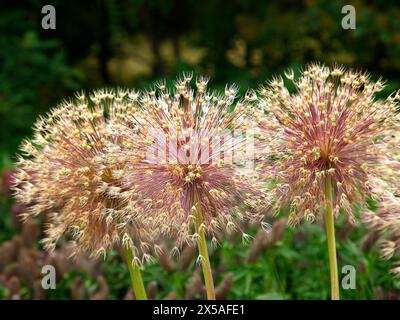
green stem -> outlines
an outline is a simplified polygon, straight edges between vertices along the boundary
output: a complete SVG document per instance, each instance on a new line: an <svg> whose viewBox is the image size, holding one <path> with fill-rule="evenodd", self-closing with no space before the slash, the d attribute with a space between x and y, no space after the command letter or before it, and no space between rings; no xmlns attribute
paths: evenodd
<svg viewBox="0 0 400 320"><path fill-rule="evenodd" d="M196 220L195 231L199 236L198 245L199 253L201 257L201 262L204 278L207 296L207 300L216 300L214 284L208 252L206 241L205 232L203 227L201 227L202 223L202 215L199 196L195 189L193 193L193 198L197 213Z"/></svg>
<svg viewBox="0 0 400 320"><path fill-rule="evenodd" d="M134 291L136 298L136 300L147 300L147 297L145 289L141 275L140 267L135 263L133 259L133 255L131 249L127 246L125 246L125 252L126 260L130 274L132 287Z"/></svg>
<svg viewBox="0 0 400 320"><path fill-rule="evenodd" d="M335 233L334 221L333 212L333 204L332 185L331 176L327 174L325 181L325 191L326 203L325 220L327 237L329 257L330 270L331 288L331 300L340 300L339 292L339 288L338 271L336 250Z"/></svg>

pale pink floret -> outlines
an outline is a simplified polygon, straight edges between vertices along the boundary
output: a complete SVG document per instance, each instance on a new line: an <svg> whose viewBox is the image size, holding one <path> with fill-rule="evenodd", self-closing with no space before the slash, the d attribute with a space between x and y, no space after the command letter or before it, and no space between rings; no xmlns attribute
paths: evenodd
<svg viewBox="0 0 400 320"><path fill-rule="evenodd" d="M260 162L259 167L264 173L266 178L276 180L271 186L276 195L276 207L287 206L291 212L290 222L296 224L303 218L311 220L320 215L325 200L324 195L325 178L329 175L332 180L334 195L334 213L338 214L340 209L344 210L352 222L353 218L352 204L356 201L363 203L367 195L371 193L372 176L382 176L381 164L392 162L390 149L391 131L400 120L396 110L398 96L393 96L385 101L376 100L375 95L383 88L382 81L372 82L368 75L360 72L346 71L338 66L331 69L322 65L313 64L305 69L298 80L293 80L292 72L287 76L292 82L296 90L293 94L289 93L282 79L274 79L262 91L261 109L258 116L260 129L259 142Z"/></svg>
<svg viewBox="0 0 400 320"><path fill-rule="evenodd" d="M144 250L152 239L153 228L148 225L148 220L140 220L125 209L127 205L135 205L120 199L128 190L123 190L121 183L120 164L117 160L111 164L107 161L108 155L108 145L116 142L115 137L112 133L134 106L127 100L128 92L122 91L98 91L89 97L80 94L76 99L65 102L51 111L47 116L38 120L34 128L34 138L23 143L21 147L22 154L16 164L16 170L14 191L17 201L25 205L27 209L23 217L27 218L46 213L45 246L52 251L60 238L65 235L72 240L75 245L73 252L75 255L81 251L87 251L96 256L103 255L115 244L129 245L135 255L139 256L134 259L145 260L149 258L148 250Z"/></svg>
<svg viewBox="0 0 400 320"><path fill-rule="evenodd" d="M246 172L246 164L253 147L249 142L251 127L251 108L248 102L250 95L242 101L236 102L237 90L233 87L227 87L224 95L218 95L207 92L207 81L201 77L197 82L196 91L190 87L191 77L186 76L175 84L176 89L171 92L167 92L164 85L160 85L158 91L147 92L140 100L140 105L130 124L125 126L118 131L119 143L116 147L115 158L124 159L124 187L133 190L140 200L144 214L149 214L157 221L164 234L170 235L177 239L177 248L184 242L193 240L196 236L193 226L197 218L194 213L195 197L199 197L202 219L202 226L216 242L216 235L224 231L238 228L240 220L248 219L261 222L263 207L267 205L266 198Z"/></svg>
<svg viewBox="0 0 400 320"><path fill-rule="evenodd" d="M400 275L400 186L400 151L398 146L400 145L400 130L397 129L392 132L389 144L388 153L390 156L387 162L382 165L379 169L382 177L385 177L385 181L381 178L375 178L373 185L373 193L377 208L373 210L369 208L365 208L362 213L362 220L368 227L378 232L382 256L386 259L395 259L395 263L392 271L398 278Z"/></svg>

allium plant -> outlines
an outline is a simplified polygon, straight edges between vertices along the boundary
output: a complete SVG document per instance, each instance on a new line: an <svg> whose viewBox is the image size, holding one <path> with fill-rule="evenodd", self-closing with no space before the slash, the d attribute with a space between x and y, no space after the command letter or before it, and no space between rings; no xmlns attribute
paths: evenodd
<svg viewBox="0 0 400 320"><path fill-rule="evenodd" d="M376 178L373 187L374 198L377 208L364 208L362 215L362 219L365 224L372 229L378 232L380 236L381 253L384 259L398 258L400 254L400 129L400 124L397 129L393 131L386 141L388 145L387 150L387 164L380 167L382 174L380 178ZM396 261L392 272L396 277L400 277L400 261Z"/></svg>
<svg viewBox="0 0 400 320"><path fill-rule="evenodd" d="M123 188L131 190L140 197L142 210L155 218L163 234L174 237L177 251L186 242L198 243L199 256L202 266L208 299L215 299L214 286L206 242L206 234L216 243L219 235L231 230L240 229L238 221L249 220L262 223L263 207L267 200L251 177L253 158L253 148L251 134L251 112L250 101L255 98L254 94L249 94L241 101L236 101L237 91L235 87L227 87L224 95L207 92L207 80L203 78L197 80L195 89L190 86L191 76L185 76L175 83L175 89L169 92L163 83L156 90L148 92L138 99L138 110L133 114L131 123L118 129L118 143L115 147L116 157L125 159Z"/></svg>
<svg viewBox="0 0 400 320"><path fill-rule="evenodd" d="M271 183L271 188L276 198L275 205L277 209L285 205L290 210L289 223L298 224L302 219L313 220L320 217L324 211L331 272L331 291L332 299L339 299L338 275L334 227L334 218L341 212L345 213L350 221L354 221L352 205L356 202L363 205L367 196L371 194L375 178L391 174L388 170L381 170L388 162L391 133L400 119L396 112L397 96L393 96L385 101L376 100L375 96L383 87L382 81L373 82L367 74L360 72L346 71L341 67L329 68L323 65L313 64L302 71L299 79L295 81L293 70L285 74L296 90L292 95L285 86L282 78L273 79L261 91L261 109L258 116L260 129L260 168L264 172L265 178L278 183Z"/></svg>
<svg viewBox="0 0 400 320"><path fill-rule="evenodd" d="M104 255L114 245L122 245L125 249L127 261L137 298L142 299L146 297L140 274L140 265L151 257L150 245L155 238L155 229L150 219L146 219L146 215L134 214L135 198L127 196L132 194L130 190L125 190L122 185L123 164L116 158L113 162L108 159L109 147L117 142L111 127L118 127L134 106L130 97L136 93L99 91L88 97L82 95L53 109L47 116L38 120L35 125L33 139L24 141L21 147L22 154L16 164L15 186L14 188L16 199L27 208L23 218L46 214L48 222L45 232L47 236L43 241L47 249L53 250L57 242L63 235L67 235L74 244L73 256L82 251L90 252L92 256Z"/></svg>
<svg viewBox="0 0 400 320"><path fill-rule="evenodd" d="M370 210L366 210L363 214L362 218L364 223L371 228L379 232L380 236L381 254L384 259L390 259L397 256L398 257L400 253L400 195L397 188L397 194L390 192L390 188L386 185L385 187L388 188L378 199L377 209L374 211ZM400 277L400 264L398 260L391 271L395 276Z"/></svg>

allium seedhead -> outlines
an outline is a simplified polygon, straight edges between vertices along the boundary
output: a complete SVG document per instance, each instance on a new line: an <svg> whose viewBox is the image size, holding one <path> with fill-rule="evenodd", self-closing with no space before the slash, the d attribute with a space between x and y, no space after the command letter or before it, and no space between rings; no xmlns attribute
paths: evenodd
<svg viewBox="0 0 400 320"><path fill-rule="evenodd" d="M400 197L399 188L395 189L387 184L381 181L381 187L386 188L377 199L377 207L375 210L365 209L362 216L363 222L370 228L378 232L380 237L381 253L383 258L388 259L395 257L397 257L397 261L392 271L396 276L400 276L400 262L398 258L400 253Z"/></svg>
<svg viewBox="0 0 400 320"><path fill-rule="evenodd" d="M400 142L400 131L399 128L392 131L388 151L391 159L379 167L386 179L376 178L373 184L373 192L375 204L372 208L364 208L362 215L362 221L370 228L378 232L380 238L381 250L382 256L386 259L397 258L397 261L392 271L398 278L400 275L400 260L398 259L400 252L400 152L399 148Z"/></svg>
<svg viewBox="0 0 400 320"><path fill-rule="evenodd" d="M392 258L394 256L398 256L400 252L400 194L396 195L386 190L379 198L379 202L377 202L377 208L374 210L367 209L363 212L362 219L365 224L370 228L379 232L380 236L381 251L383 258L388 259ZM397 261L397 264L393 271L396 275L400 275L400 265Z"/></svg>
<svg viewBox="0 0 400 320"><path fill-rule="evenodd" d="M112 133L123 123L127 113L132 113L136 103L131 98L136 94L119 90L115 92L107 91L97 91L88 98L82 94L72 101L66 102L54 109L44 118L39 118L34 127L34 139L23 142L21 149L23 156L20 156L16 165L17 169L14 191L17 200L28 208L24 218L47 213L48 221L44 243L48 249L53 249L57 241L63 234L68 233L76 244L75 252L88 251L95 255L104 254L115 242L130 245L136 254L137 247L143 247L152 236L145 226L146 221L134 218L131 211L128 216L124 207L134 204L123 202L119 198L130 192L122 188L121 181L123 171L118 159L111 163L107 158L108 146L117 142Z"/></svg>
<svg viewBox="0 0 400 320"><path fill-rule="evenodd" d="M159 90L147 92L140 98L140 107L132 117L131 123L118 131L119 145L114 148L120 150L114 154L116 158L125 159L124 174L124 188L133 190L141 200L143 212L153 217L165 234L175 235L179 247L183 242L195 239L198 235L193 233L192 225L199 221L196 215L196 204L201 206L201 227L213 237L221 231L238 228L238 220L248 219L261 221L262 216L260 205L265 205L264 195L258 189L248 173L253 171L247 165L247 161L252 161L251 120L252 110L249 105L249 98L236 102L237 91L235 87L227 87L224 95L207 92L207 81L204 77L197 80L195 89L190 86L190 75L175 83L175 89L170 92L165 89L165 85L159 85Z"/></svg>
<svg viewBox="0 0 400 320"><path fill-rule="evenodd" d="M296 89L292 95L285 86L282 78L273 79L262 91L261 110L258 116L260 129L260 168L264 171L266 178L279 181L272 186L277 198L276 207L286 204L290 207L290 222L294 224L304 218L309 220L320 215L320 208L325 202L324 191L325 179L330 176L334 193L334 213L337 214L341 208L347 213L349 220L353 220L352 205L354 201L363 202L366 195L371 192L372 177L380 176L384 179L390 178L389 170L383 170L382 164L398 162L391 155L391 150L392 140L391 131L399 122L399 116L396 112L398 96L393 96L385 101L375 101L375 94L383 88L382 81L372 82L367 74L360 72L346 71L341 67L329 68L323 65L313 64L305 69L298 80L293 80L293 72L287 75Z"/></svg>

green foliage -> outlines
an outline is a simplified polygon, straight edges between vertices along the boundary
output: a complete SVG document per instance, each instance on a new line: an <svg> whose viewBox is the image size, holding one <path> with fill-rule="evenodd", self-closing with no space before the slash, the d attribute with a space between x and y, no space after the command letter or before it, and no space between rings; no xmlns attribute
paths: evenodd
<svg viewBox="0 0 400 320"><path fill-rule="evenodd" d="M78 73L65 65L65 57L56 40L40 40L35 32L29 31L22 38L8 37L2 37L0 41L0 60L5 62L0 66L0 86L1 90L0 101L0 118L2 151L15 150L20 141L22 136L28 135L35 118L46 111L48 106L57 102L55 97L60 97L67 92L78 88L76 80Z"/></svg>
<svg viewBox="0 0 400 320"><path fill-rule="evenodd" d="M9 205L6 201L0 200L0 243L8 239L13 235L15 231L12 226L11 224L10 207Z"/></svg>
<svg viewBox="0 0 400 320"><path fill-rule="evenodd" d="M255 263L238 263L246 253L247 245L240 243L223 242L211 255L211 264L215 267L223 267L225 271L215 278L217 284L227 272L234 272L233 284L228 299L329 299L330 294L329 281L329 269L325 231L319 224L303 225L297 229L289 229L286 233L284 239L262 254ZM341 269L343 265L351 265L355 267L356 273L356 289L341 290L341 298L346 299L377 299L388 297L379 295L381 293L392 293L399 298L400 280L395 280L389 272L392 263L381 260L376 246L369 251L363 251L361 247L365 232L364 227L358 226L352 232L350 237L337 242L338 246L339 277L342 278ZM171 291L176 291L178 299L183 299L185 288L196 265L194 260L186 272L173 271L167 272L156 263L148 266L142 274L145 284L156 280L159 290L156 299L161 299ZM114 252L104 264L104 271L114 299L123 298L129 286L129 274L118 256ZM346 226L343 220L339 225L339 230Z"/></svg>

